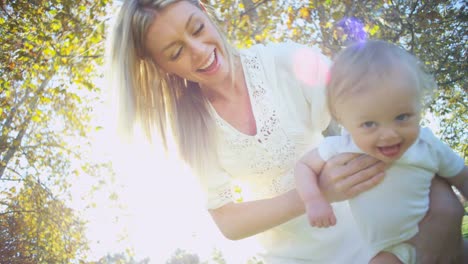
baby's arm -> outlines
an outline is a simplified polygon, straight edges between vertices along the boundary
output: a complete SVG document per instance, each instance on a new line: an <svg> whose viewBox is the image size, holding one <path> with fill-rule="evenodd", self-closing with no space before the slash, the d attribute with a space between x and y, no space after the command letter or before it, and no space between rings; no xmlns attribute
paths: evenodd
<svg viewBox="0 0 468 264"><path fill-rule="evenodd" d="M447 178L448 181L457 188L459 192L463 195L465 199L468 199L468 167L466 166L464 166L464 167L456 176Z"/></svg>
<svg viewBox="0 0 468 264"><path fill-rule="evenodd" d="M305 205L306 212L309 220L310 225L317 227L328 227L336 224L336 218L333 212L333 210L330 204L322 194L318 186L318 176L322 169L325 163L319 155L317 149L314 149L303 156L296 165L295 170L295 177L296 187L299 194Z"/></svg>

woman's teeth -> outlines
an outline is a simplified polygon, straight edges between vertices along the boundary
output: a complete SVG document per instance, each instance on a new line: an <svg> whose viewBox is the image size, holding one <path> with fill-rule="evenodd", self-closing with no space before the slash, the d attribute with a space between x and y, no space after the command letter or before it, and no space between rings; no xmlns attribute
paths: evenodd
<svg viewBox="0 0 468 264"><path fill-rule="evenodd" d="M203 65L202 66L199 70L206 70L209 66L213 65L212 64L215 60L215 54L213 51L208 61Z"/></svg>

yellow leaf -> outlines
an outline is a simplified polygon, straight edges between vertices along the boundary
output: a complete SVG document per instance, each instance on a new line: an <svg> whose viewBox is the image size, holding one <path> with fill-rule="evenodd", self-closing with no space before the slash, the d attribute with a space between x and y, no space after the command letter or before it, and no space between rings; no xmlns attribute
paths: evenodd
<svg viewBox="0 0 468 264"><path fill-rule="evenodd" d="M305 19L309 18L310 14L309 9L306 7L302 7L299 11L299 16L304 19Z"/></svg>
<svg viewBox="0 0 468 264"><path fill-rule="evenodd" d="M44 50L44 54L51 57L55 56L56 54L55 50L53 50L53 49L49 47Z"/></svg>
<svg viewBox="0 0 468 264"><path fill-rule="evenodd" d="M374 25L371 29L370 27L369 33L372 37L374 35L379 31L380 27L377 25Z"/></svg>
<svg viewBox="0 0 468 264"><path fill-rule="evenodd" d="M300 31L296 28L295 28L292 30L293 36L299 36L300 35Z"/></svg>
<svg viewBox="0 0 468 264"><path fill-rule="evenodd" d="M27 43L24 43L25 48L29 50L33 49L33 47L30 43L26 42Z"/></svg>
<svg viewBox="0 0 468 264"><path fill-rule="evenodd" d="M32 121L36 122L40 122L41 120L41 119L38 115L34 115L32 118Z"/></svg>
<svg viewBox="0 0 468 264"><path fill-rule="evenodd" d="M46 97L41 97L40 100L41 102L47 104L51 103L52 100L50 98Z"/></svg>

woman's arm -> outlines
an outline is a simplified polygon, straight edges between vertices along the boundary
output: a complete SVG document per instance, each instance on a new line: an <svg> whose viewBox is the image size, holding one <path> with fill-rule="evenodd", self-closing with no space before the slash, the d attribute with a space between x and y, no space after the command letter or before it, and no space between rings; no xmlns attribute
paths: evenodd
<svg viewBox="0 0 468 264"><path fill-rule="evenodd" d="M416 247L418 254L418 263L462 263L463 245L463 241L461 235L462 218L464 213L464 209L449 185L441 177L435 177L432 182L430 196L430 207L428 212L419 225L419 233L409 241Z"/></svg>
<svg viewBox="0 0 468 264"><path fill-rule="evenodd" d="M464 165L464 167L458 174L453 177L446 178L446 179L451 185L455 186L465 199L468 199L468 167Z"/></svg>
<svg viewBox="0 0 468 264"><path fill-rule="evenodd" d="M232 240L237 240L245 238L267 230L286 222L304 213L304 205L295 189L278 196L268 199L238 203L229 203L217 209L210 210L211 215L220 230L225 237Z"/></svg>
<svg viewBox="0 0 468 264"><path fill-rule="evenodd" d="M300 215L304 214L304 205L296 190L292 190L281 195L268 199L238 203L229 203L217 209L210 210L210 214L225 237L229 239L236 240L248 237L267 230L290 220ZM367 190L373 187L383 179L383 172L384 168L383 164L370 157L356 154L340 154L327 161L319 177L319 185L322 192L329 202L333 202L345 200L359 193Z"/></svg>

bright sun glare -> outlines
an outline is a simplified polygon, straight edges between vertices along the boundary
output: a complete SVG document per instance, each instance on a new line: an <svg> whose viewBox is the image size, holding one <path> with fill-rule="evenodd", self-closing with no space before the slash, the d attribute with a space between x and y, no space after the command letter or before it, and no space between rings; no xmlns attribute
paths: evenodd
<svg viewBox="0 0 468 264"><path fill-rule="evenodd" d="M91 242L89 260L95 261L107 254L120 253L131 247L134 251L136 261L149 257L152 263L165 263L178 248L198 255L201 261L210 259L215 249L220 250L228 263L243 263L258 250L258 244L252 239L233 242L223 238L204 206L204 199L196 179L185 165L173 154L165 155L157 141L149 145L141 131L136 132L133 143L125 143L118 139L115 122L116 117L110 102L94 105L95 123L105 128L95 132L91 137L93 144L93 150L89 158L95 161L110 159L116 173L115 182L108 182L88 200L82 198L99 179L83 174L75 180L72 187L73 199L73 207L82 213L83 219L88 222L87 236ZM111 89L104 79L98 79L95 84L104 90ZM118 201L113 201L108 198L113 191L118 195ZM84 207L91 202L97 205L93 208ZM100 177L106 180L106 174Z"/></svg>
<svg viewBox="0 0 468 264"><path fill-rule="evenodd" d="M139 140L132 144L122 144L107 147L112 148L114 167L117 172L116 186L120 186L119 197L126 208L119 212L114 209L115 216L119 218L118 222L110 222L112 209L104 207L96 209L96 216L90 224L91 235L100 242L96 251L113 251L115 246L130 246L134 248L137 258L151 257L151 263L163 263L178 248L198 254L202 260L209 258L215 248L222 250L226 258L238 263L235 259L247 257L249 253L253 255L251 243L248 250L245 243L236 243L227 241L223 239L204 207L204 202L196 180L185 166L173 156L166 157L156 144L151 145L143 139L142 132L135 135ZM116 234L123 231L128 235L128 240L116 244ZM104 133L99 141L108 141L113 137L111 133Z"/></svg>

